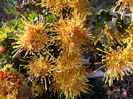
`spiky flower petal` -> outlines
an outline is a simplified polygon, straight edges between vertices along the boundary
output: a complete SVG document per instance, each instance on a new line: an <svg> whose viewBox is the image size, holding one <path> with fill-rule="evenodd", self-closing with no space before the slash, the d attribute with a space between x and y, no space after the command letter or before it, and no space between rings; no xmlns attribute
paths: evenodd
<svg viewBox="0 0 133 99"><path fill-rule="evenodd" d="M25 20L22 20L24 24L24 27L21 31L20 29L20 33L16 35L19 37L15 40L17 40L15 43L14 48L18 48L16 49L20 52L24 50L25 52L26 50L28 54L30 51L31 55L33 52L40 52L47 46L45 46L49 40L48 36L45 29L44 24L45 23L41 22L36 23Z"/></svg>
<svg viewBox="0 0 133 99"><path fill-rule="evenodd" d="M49 58L45 58L42 56L38 58L35 58L29 62L29 65L24 66L28 69L28 73L32 75L36 78L42 77L41 78L45 79L46 76L48 76L48 73L49 75L52 70L53 69L51 65L50 60L47 59Z"/></svg>
<svg viewBox="0 0 133 99"><path fill-rule="evenodd" d="M85 77L85 69L83 68L81 63L80 62L76 63L73 62L73 64L62 64L62 62L58 64L58 66L59 70L54 72L54 79L52 87L52 89L56 94L56 92L60 94L60 96L65 95L66 97L66 99L75 99L78 95L79 97L82 92L84 93L87 93L89 89L88 88L88 83L87 85L88 80Z"/></svg>
<svg viewBox="0 0 133 99"><path fill-rule="evenodd" d="M74 50L81 47L81 45L85 43L86 41L90 41L88 40L92 38L91 37L89 33L88 34L88 30L84 27L85 16L84 18L80 13L79 15L76 11L71 19L67 18L69 19L60 19L59 23L58 21L59 26L60 27L56 29L59 31L60 38L59 36L60 41L61 40L63 48L64 47L65 47L71 51L69 52L73 52L73 50Z"/></svg>
<svg viewBox="0 0 133 99"><path fill-rule="evenodd" d="M105 75L104 76L106 80L107 83L108 81L110 86L113 82L113 80L118 80L122 79L123 76L127 74L128 74L127 71L130 72L132 72L133 64L133 45L132 40L131 43L130 41L125 49L120 47L117 48L117 50L115 50L111 48L108 49L108 51L103 51L107 54L104 56L103 57L103 63L105 63L105 65L104 65L106 69Z"/></svg>
<svg viewBox="0 0 133 99"><path fill-rule="evenodd" d="M85 15L90 15L89 8L89 4L88 0L42 0L42 5L48 7L52 9L52 11L56 13L57 14L58 14L62 13L63 9L67 10L67 8L76 9L78 10L78 13Z"/></svg>

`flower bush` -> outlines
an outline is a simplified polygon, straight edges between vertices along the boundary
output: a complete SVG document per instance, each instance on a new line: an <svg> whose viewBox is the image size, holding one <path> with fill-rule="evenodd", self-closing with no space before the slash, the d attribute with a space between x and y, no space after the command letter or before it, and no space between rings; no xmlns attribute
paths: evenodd
<svg viewBox="0 0 133 99"><path fill-rule="evenodd" d="M96 12L93 7L93 1L87 0L21 0L24 2L13 1L15 0L9 0L9 5L15 5L15 6L5 10L9 14L9 9L15 15L15 19L8 21L2 22L0 30L0 99L27 99L42 96L48 92L53 93L61 98L71 99L75 99L82 96L82 94L89 94L92 88L92 86L87 76L93 75L95 73L100 69L104 71L104 81L111 86L115 80L123 80L124 75L132 74L133 64L133 26L132 19L133 15L132 0L118 0L115 5L111 6L111 8L106 9ZM85 53L90 53L94 55L89 54L85 55ZM88 60L86 61L80 61L82 60ZM126 12L128 16L125 14ZM105 13L105 17L103 16Z"/></svg>

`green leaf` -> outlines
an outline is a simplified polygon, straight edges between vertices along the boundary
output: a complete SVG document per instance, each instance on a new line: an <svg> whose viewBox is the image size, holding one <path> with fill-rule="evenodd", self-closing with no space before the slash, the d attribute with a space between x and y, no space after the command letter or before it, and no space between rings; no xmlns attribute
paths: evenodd
<svg viewBox="0 0 133 99"><path fill-rule="evenodd" d="M14 3L16 1L12 0L8 0L9 3Z"/></svg>
<svg viewBox="0 0 133 99"><path fill-rule="evenodd" d="M47 22L55 23L55 16L52 14L48 14L48 16L46 18Z"/></svg>
<svg viewBox="0 0 133 99"><path fill-rule="evenodd" d="M15 8L15 0L8 0L8 7L9 9L12 8L10 9Z"/></svg>
<svg viewBox="0 0 133 99"><path fill-rule="evenodd" d="M35 12L33 12L30 14L29 15L28 19L31 20L35 20L36 16L37 16Z"/></svg>
<svg viewBox="0 0 133 99"><path fill-rule="evenodd" d="M12 14L13 12L13 10L11 9L4 9L4 11L8 14Z"/></svg>

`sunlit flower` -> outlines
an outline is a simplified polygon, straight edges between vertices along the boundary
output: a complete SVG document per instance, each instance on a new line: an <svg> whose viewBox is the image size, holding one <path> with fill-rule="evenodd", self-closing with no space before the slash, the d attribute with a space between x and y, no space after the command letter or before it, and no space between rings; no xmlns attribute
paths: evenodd
<svg viewBox="0 0 133 99"><path fill-rule="evenodd" d="M52 69L53 69L51 65L51 61L47 58L45 58L41 56L42 57L36 58L34 58L34 59L30 61L29 65L24 66L28 69L28 73L32 75L36 78L42 77L41 78L45 79L46 77L47 76L51 73Z"/></svg>
<svg viewBox="0 0 133 99"><path fill-rule="evenodd" d="M75 99L78 95L79 97L81 93L87 93L89 89L88 88L88 83L87 85L88 80L85 78L85 74L86 72L84 68L82 67L82 63L78 62L73 62L73 65L71 62L71 64L64 62L65 63L61 62L58 62L57 64L58 70L55 71L53 75L54 76L54 80L52 85L52 89L56 94L56 92L60 94L60 96L61 96L65 95L66 97L66 99Z"/></svg>
<svg viewBox="0 0 133 99"><path fill-rule="evenodd" d="M127 72L132 72L133 64L133 43L131 42L129 42L126 48L124 48L118 47L117 50L111 49L113 48L108 48L108 51L102 51L107 55L103 56L103 63L105 63L104 67L106 68L105 74L104 76L106 80L107 83L108 81L110 86L113 82L113 80L118 80L122 79L123 76L127 74L129 73Z"/></svg>
<svg viewBox="0 0 133 99"><path fill-rule="evenodd" d="M42 5L47 7L51 8L51 10L57 14L58 14L62 13L63 9L68 10L67 8L76 9L78 10L78 13L88 15L90 14L89 9L89 4L88 0L42 0Z"/></svg>
<svg viewBox="0 0 133 99"><path fill-rule="evenodd" d="M1 69L0 72L0 90L1 96L2 94L5 98L6 99L17 99L19 90L22 85L23 85L24 81L24 80L23 76L16 71L14 70L4 71L6 70ZM10 69L10 65L7 66L8 67L9 66Z"/></svg>
<svg viewBox="0 0 133 99"><path fill-rule="evenodd" d="M73 8L74 10L77 10L78 13L82 14L83 16L91 15L90 8L89 8L90 7L90 2L88 0L77 0L78 1L73 3L73 5L70 5L72 9ZM70 1L70 0L69 0ZM75 1L76 1L76 0Z"/></svg>
<svg viewBox="0 0 133 99"><path fill-rule="evenodd" d="M60 27L56 29L59 31L59 37L60 35L59 39L61 40L63 46L64 46L70 50L71 51L76 49L77 48L81 47L81 45L88 41L90 38L91 40L91 37L89 33L88 32L87 28L84 27L84 25L85 17L83 17L79 14L76 13L71 19L67 18L69 19L60 19L59 23L58 21L59 26Z"/></svg>
<svg viewBox="0 0 133 99"><path fill-rule="evenodd" d="M57 13L58 15L63 9L64 8L68 6L67 1L68 0L42 0L43 3L41 4L44 6L51 8L53 12Z"/></svg>
<svg viewBox="0 0 133 99"><path fill-rule="evenodd" d="M15 40L17 40L15 43L14 48L18 48L17 49L18 52L25 51L28 53L32 53L31 54L34 52L40 52L45 49L47 42L48 44L49 39L45 29L44 23L43 22L39 22L37 23L31 22L24 20L23 21L24 25L24 29L20 30L20 33L16 35L19 37Z"/></svg>
<svg viewBox="0 0 133 99"><path fill-rule="evenodd" d="M63 65L70 64L67 66L74 66L75 61L76 62L80 62L80 60L82 57L80 51L81 50L77 48L76 50L75 48L75 52L71 53L69 53L71 52L66 49L62 50L59 57L58 56L57 63L58 61ZM77 52L77 53L76 54L76 52ZM59 64L59 63L58 62L58 64Z"/></svg>

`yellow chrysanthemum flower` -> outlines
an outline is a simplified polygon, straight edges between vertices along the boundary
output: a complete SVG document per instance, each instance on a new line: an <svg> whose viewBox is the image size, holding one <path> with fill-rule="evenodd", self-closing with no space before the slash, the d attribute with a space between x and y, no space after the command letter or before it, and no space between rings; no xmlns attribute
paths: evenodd
<svg viewBox="0 0 133 99"><path fill-rule="evenodd" d="M103 63L105 63L104 67L106 68L105 74L104 76L106 80L107 83L108 81L110 86L113 82L113 80L117 80L122 79L122 78L126 73L127 75L127 71L130 72L132 72L133 64L133 45L132 41L130 41L125 49L118 47L117 50L115 50L111 48L108 49L108 51L102 51L107 54L104 56L103 57Z"/></svg>
<svg viewBox="0 0 133 99"><path fill-rule="evenodd" d="M15 70L5 71L2 69L0 71L0 94L4 96L3 99L4 99L5 96L5 99L17 99L18 98L19 90L23 85L24 83L24 79L22 75L16 71ZM7 68L9 66L10 67L8 64Z"/></svg>
<svg viewBox="0 0 133 99"><path fill-rule="evenodd" d="M79 13L87 15L90 15L89 8L89 4L88 0L42 0L42 5L47 7L51 8L51 10L57 14L60 14L63 10L64 9L68 10L65 8L69 8L76 9L78 10L78 14Z"/></svg>
<svg viewBox="0 0 133 99"><path fill-rule="evenodd" d="M71 9L72 8L75 10L77 10L77 12L84 16L91 15L90 8L89 9L90 3L88 0L76 0L78 1L72 4L74 5L71 5Z"/></svg>
<svg viewBox="0 0 133 99"><path fill-rule="evenodd" d="M46 30L44 26L44 23L43 22L33 23L35 22L30 22L26 20L22 20L24 24L24 29L20 30L20 33L16 35L19 37L15 39L17 40L15 43L14 48L17 48L18 52L25 51L27 51L27 53L31 53L32 54L34 52L40 52L45 49L45 47L49 44L47 44L49 40L49 38L46 32Z"/></svg>
<svg viewBox="0 0 133 99"><path fill-rule="evenodd" d="M45 77L49 75L51 72L53 68L52 67L50 60L47 59L49 58L45 58L41 56L40 58L34 58L34 59L30 61L29 65L24 66L28 69L28 73L33 75L35 78L39 78L40 77L44 79L45 79Z"/></svg>
<svg viewBox="0 0 133 99"><path fill-rule="evenodd" d="M60 36L59 38L61 41L63 46L67 48L71 51L75 49L76 48L82 47L80 46L83 44L91 38L90 34L89 34L87 29L83 27L85 26L84 25L85 17L83 17L79 14L73 14L76 16L74 16L70 19L60 19L58 23L59 24L59 28L58 26L57 31L58 31Z"/></svg>
<svg viewBox="0 0 133 99"><path fill-rule="evenodd" d="M82 63L78 62L73 62L73 64L71 63L72 64L67 63L69 64L65 64L65 61L64 63L62 62L58 62L57 64L58 70L55 71L53 75L54 76L54 80L52 85L52 89L56 94L56 92L60 94L60 96L61 96L65 95L66 97L66 99L75 99L78 95L79 97L81 93L87 93L89 89L88 88L88 83L87 85L88 80L85 77L86 72L84 68L82 67Z"/></svg>
<svg viewBox="0 0 133 99"><path fill-rule="evenodd" d="M67 7L68 6L67 1L68 0L42 0L42 5L48 7L52 9L52 11L58 14L63 10L63 8Z"/></svg>

